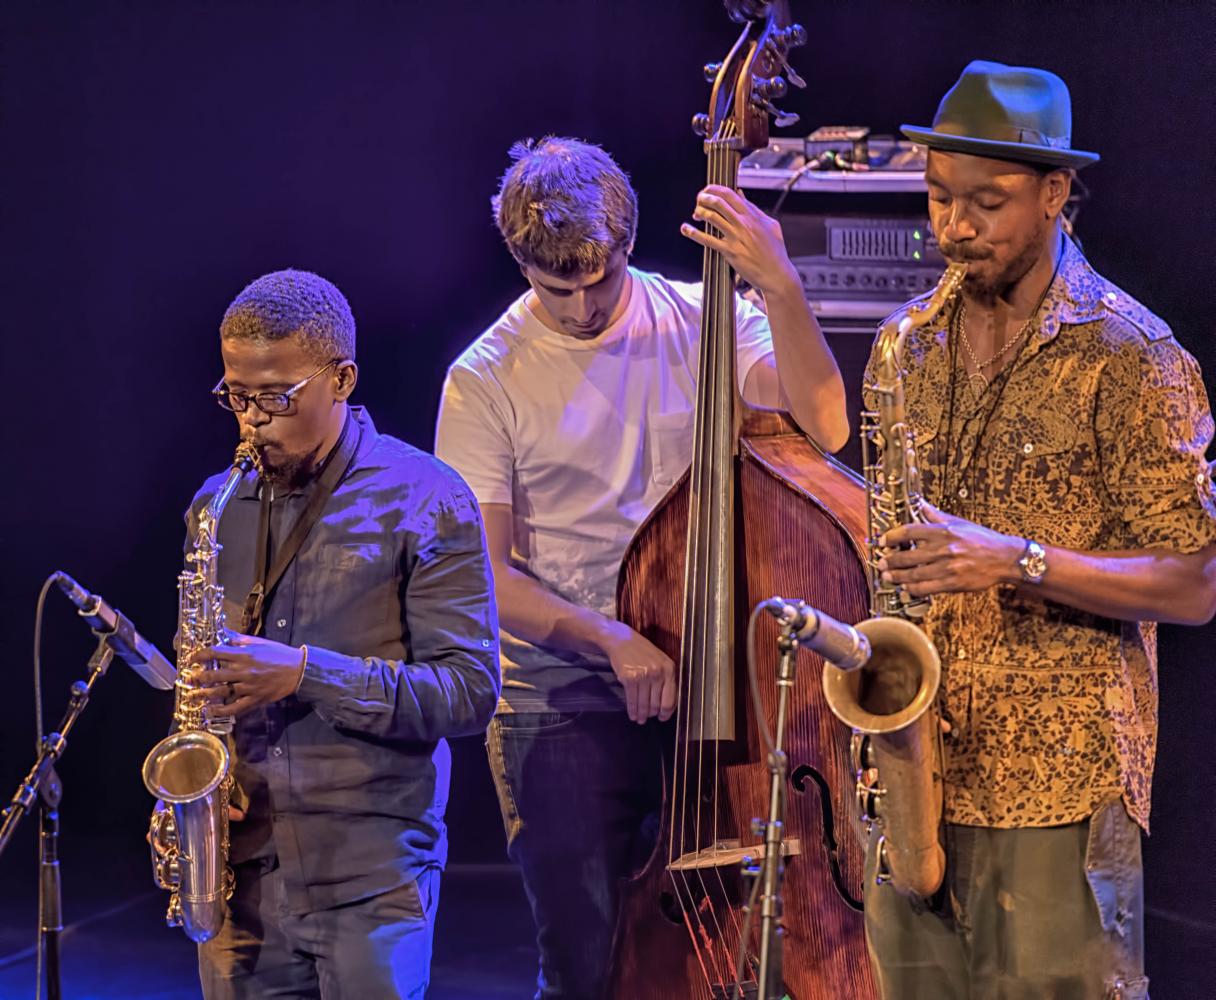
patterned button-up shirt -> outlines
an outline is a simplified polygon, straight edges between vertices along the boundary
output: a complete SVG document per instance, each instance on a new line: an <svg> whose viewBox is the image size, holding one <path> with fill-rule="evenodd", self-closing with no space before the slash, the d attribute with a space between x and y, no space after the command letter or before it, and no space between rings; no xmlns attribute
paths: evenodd
<svg viewBox="0 0 1216 1000"><path fill-rule="evenodd" d="M1073 242L1066 238L1061 265L1020 354L978 397L964 370L963 355L948 337L956 306L909 335L904 354L907 413L915 434L924 493L929 502L992 529L1075 550L1170 549L1188 554L1216 541L1216 502L1204 454L1214 431L1198 364L1175 340L1165 323L1093 270ZM1103 801L1121 796L1135 821L1148 828L1151 778L1156 747L1158 691L1155 624L1113 620L1040 599L1030 587L999 586L981 592L935 596L924 626L943 658L943 681L939 707L954 731L945 740L946 819L953 823L1007 828L1059 825L1086 819Z"/></svg>
<svg viewBox="0 0 1216 1000"><path fill-rule="evenodd" d="M289 905L296 913L326 908L392 889L446 859L444 819L451 759L444 737L483 732L499 697L497 625L490 571L478 506L460 476L431 456L376 430L365 409L352 409L361 434L357 453L264 609L264 636L291 645L308 644L307 665L297 694L238 718L235 733L237 783L248 800L247 819L231 824L232 863L278 864L283 870ZM219 524L219 572L230 626L240 622L240 607L252 583L260 504L258 479L251 474L240 483ZM271 554L302 512L313 484L275 498L271 506ZM208 479L188 511L188 548L201 509L225 478Z"/></svg>

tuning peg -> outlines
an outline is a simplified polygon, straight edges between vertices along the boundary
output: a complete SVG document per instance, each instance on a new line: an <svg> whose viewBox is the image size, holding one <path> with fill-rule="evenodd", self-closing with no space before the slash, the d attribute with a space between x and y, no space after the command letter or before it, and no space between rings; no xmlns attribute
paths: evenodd
<svg viewBox="0 0 1216 1000"><path fill-rule="evenodd" d="M784 112L778 108L770 101L764 99L760 104L768 114L772 116L776 127L783 128L791 126L795 124L799 121L799 115L795 113Z"/></svg>
<svg viewBox="0 0 1216 1000"><path fill-rule="evenodd" d="M806 87L806 82L792 66L787 57L783 48L774 46L772 50L774 58L780 65L785 75L792 84L800 89Z"/></svg>
<svg viewBox="0 0 1216 1000"><path fill-rule="evenodd" d="M692 131L703 138L709 138L711 129L709 116L704 113L695 114L692 120Z"/></svg>
<svg viewBox="0 0 1216 1000"><path fill-rule="evenodd" d="M807 43L808 37L806 30L801 24L792 24L781 32L783 44L787 50L792 48L804 46Z"/></svg>
<svg viewBox="0 0 1216 1000"><path fill-rule="evenodd" d="M722 68L722 62L712 62L704 65L703 70L704 76L707 82L714 82Z"/></svg>
<svg viewBox="0 0 1216 1000"><path fill-rule="evenodd" d="M769 43L781 54L786 54L792 49L806 44L808 37L804 28L800 25L795 24L784 29L778 30L769 36Z"/></svg>
<svg viewBox="0 0 1216 1000"><path fill-rule="evenodd" d="M774 49L776 57L781 64L790 83L801 89L806 87L806 82L791 65L788 59L788 50L807 44L807 33L801 25L795 24L777 33L774 39Z"/></svg>
<svg viewBox="0 0 1216 1000"><path fill-rule="evenodd" d="M789 82L800 89L806 88L807 83L790 64L787 60L783 58L782 62L785 73L788 78Z"/></svg>
<svg viewBox="0 0 1216 1000"><path fill-rule="evenodd" d="M778 76L770 78L757 78L754 83L755 93L759 99L779 99L785 96L788 89L785 80Z"/></svg>

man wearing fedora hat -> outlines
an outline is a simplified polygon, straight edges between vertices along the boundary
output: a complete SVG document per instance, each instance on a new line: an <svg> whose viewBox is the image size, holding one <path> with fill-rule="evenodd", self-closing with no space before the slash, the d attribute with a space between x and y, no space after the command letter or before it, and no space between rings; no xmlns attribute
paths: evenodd
<svg viewBox="0 0 1216 1000"><path fill-rule="evenodd" d="M973 61L943 99L931 128L904 126L903 133L928 147L926 178L932 227L946 258L969 264L961 295L936 321L909 334L904 353L907 414L915 433L928 521L888 531L879 567L887 580L934 601L923 624L942 658L945 883L932 900L912 900L875 881L876 843L868 853L865 920L875 972L884 997L1145 997L1140 829L1147 831L1157 724L1155 622L1201 624L1216 613L1216 504L1204 455L1214 428L1198 366L1162 320L1095 272L1061 225L1074 171L1099 158L1071 148L1071 107L1065 82L1047 71Z"/></svg>

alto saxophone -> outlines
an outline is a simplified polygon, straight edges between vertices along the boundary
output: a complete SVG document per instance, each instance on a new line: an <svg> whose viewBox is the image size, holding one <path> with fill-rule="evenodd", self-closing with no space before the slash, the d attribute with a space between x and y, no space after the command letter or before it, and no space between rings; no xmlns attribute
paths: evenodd
<svg viewBox="0 0 1216 1000"><path fill-rule="evenodd" d="M212 719L208 708L193 695L206 681L185 679L181 669L196 652L221 644L226 634L222 586L218 584L218 523L242 476L260 465L252 443L241 441L226 481L202 511L186 569L179 575L178 676L175 686L174 731L149 752L141 769L145 786L158 801L149 832L155 882L171 894L166 919L169 926L182 926L188 938L200 944L213 938L223 926L226 902L233 890L233 875L228 863L228 804L233 785L231 756L223 736L232 730L231 719ZM209 667L199 671L204 678Z"/></svg>
<svg viewBox="0 0 1216 1000"><path fill-rule="evenodd" d="M902 367L903 346L910 331L932 322L960 289L967 265L952 262L929 298L883 326L877 337L873 373L877 407L863 414L861 431L868 514L868 536L872 617L855 627L871 642L871 656L860 669L844 670L827 661L823 673L824 694L833 713L853 729L852 746L858 806L867 829L878 826L876 879L911 897L930 897L941 886L946 859L940 841L943 794L940 730L935 704L941 677L940 656L924 632L914 624L928 611L929 599L911 597L900 587L883 581L876 565L882 554L878 539L895 526L923 521L921 491L913 435L906 419Z"/></svg>

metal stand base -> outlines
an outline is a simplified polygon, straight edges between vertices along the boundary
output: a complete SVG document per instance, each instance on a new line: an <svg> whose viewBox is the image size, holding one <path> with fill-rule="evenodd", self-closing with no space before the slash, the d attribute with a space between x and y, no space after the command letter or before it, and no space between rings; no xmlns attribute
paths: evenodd
<svg viewBox="0 0 1216 1000"><path fill-rule="evenodd" d="M58 730L43 737L34 764L15 792L0 821L0 855L6 849L20 820L31 808L36 800L40 800L39 949L45 960L45 977L48 1000L60 1000L61 992L59 943L63 928L58 844L59 824L58 809L62 796L62 786L54 766L65 750L68 735L80 716L98 679L105 674L114 654L108 635L99 635L98 645L89 661L87 680L73 683L67 708Z"/></svg>

